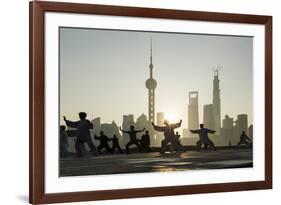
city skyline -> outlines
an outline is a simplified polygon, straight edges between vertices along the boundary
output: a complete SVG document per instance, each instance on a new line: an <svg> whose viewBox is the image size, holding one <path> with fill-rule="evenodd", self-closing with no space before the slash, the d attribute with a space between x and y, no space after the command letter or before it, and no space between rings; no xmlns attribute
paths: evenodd
<svg viewBox="0 0 281 205"><path fill-rule="evenodd" d="M145 81L149 75L150 38L153 37L153 61L154 75L157 82L157 88L155 100L155 113L163 112L167 115L175 115L176 121L183 119L183 128L188 127L187 117L188 95L190 91L198 91L199 122L203 123L203 106L212 103L213 99L212 92L213 68L219 64L223 67L220 72L221 102L221 120L226 115L236 118L238 114L247 114L251 125L252 123L252 37L240 37L185 34L174 34L143 32L96 30L61 28L60 33L60 74L61 78L60 83L61 94L60 99L61 121L63 115L73 119L77 119L77 112L86 111L89 119L100 117L104 123L114 121L121 126L123 115L133 114L136 118L143 113L147 116L147 90L144 85ZM200 59L199 52L204 62ZM209 53L204 50L208 48Z"/></svg>

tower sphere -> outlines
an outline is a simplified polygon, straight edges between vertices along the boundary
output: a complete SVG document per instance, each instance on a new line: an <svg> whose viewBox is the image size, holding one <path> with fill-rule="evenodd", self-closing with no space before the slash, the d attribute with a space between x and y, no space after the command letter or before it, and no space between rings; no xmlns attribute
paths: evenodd
<svg viewBox="0 0 281 205"><path fill-rule="evenodd" d="M151 78L150 78L146 80L146 88L151 89L155 89L157 85L157 83L155 79Z"/></svg>

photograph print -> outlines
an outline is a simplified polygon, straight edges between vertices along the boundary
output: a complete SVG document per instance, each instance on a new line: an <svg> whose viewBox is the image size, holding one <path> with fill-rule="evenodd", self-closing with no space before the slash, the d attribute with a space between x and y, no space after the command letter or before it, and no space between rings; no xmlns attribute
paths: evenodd
<svg viewBox="0 0 281 205"><path fill-rule="evenodd" d="M212 169L241 169L253 167L253 36L244 36L157 32L60 27L59 32L59 119L58 123L59 141L59 177L93 175L122 174L159 172L196 171Z"/></svg>

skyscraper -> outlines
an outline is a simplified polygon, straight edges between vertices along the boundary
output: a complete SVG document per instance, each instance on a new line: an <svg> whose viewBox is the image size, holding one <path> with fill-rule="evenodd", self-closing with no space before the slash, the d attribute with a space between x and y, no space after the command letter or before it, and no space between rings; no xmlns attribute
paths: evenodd
<svg viewBox="0 0 281 205"><path fill-rule="evenodd" d="M214 72L213 89L213 105L214 123L214 128L216 132L217 135L220 135L221 123L221 107L220 94L219 81L220 83L219 76L219 72L217 68Z"/></svg>
<svg viewBox="0 0 281 205"><path fill-rule="evenodd" d="M247 114L239 114L237 117L236 124L235 122L236 126L236 129L237 133L236 133L239 137L243 131L247 134L248 134L248 119Z"/></svg>
<svg viewBox="0 0 281 205"><path fill-rule="evenodd" d="M248 135L253 141L253 125L251 124L248 128Z"/></svg>
<svg viewBox="0 0 281 205"><path fill-rule="evenodd" d="M149 79L146 80L146 87L148 90L148 119L150 122L154 122L155 120L155 89L157 85L157 83L155 79L153 79L153 71L152 54L152 40L151 38L150 45L150 62L149 66L150 70L150 75Z"/></svg>
<svg viewBox="0 0 281 205"><path fill-rule="evenodd" d="M135 125L134 119L134 115L132 114L128 114L130 115L123 115L123 119L122 128L124 130L129 130L130 126Z"/></svg>
<svg viewBox="0 0 281 205"><path fill-rule="evenodd" d="M198 129L199 125L199 120L198 103L198 92L196 91L192 91L194 92L189 92L189 96L188 113L188 128L191 129Z"/></svg>
<svg viewBox="0 0 281 205"><path fill-rule="evenodd" d="M157 112L157 125L162 126L164 125L164 119L165 121L164 116L165 118L164 112Z"/></svg>
<svg viewBox="0 0 281 205"><path fill-rule="evenodd" d="M234 124L233 126L234 122L232 117L231 119L228 115L225 115L225 119L224 117L223 121L222 125L223 124L221 131L221 133L220 133L222 137L221 139L224 139L224 143L227 144L235 142L234 137L233 139L234 133Z"/></svg>
<svg viewBox="0 0 281 205"><path fill-rule="evenodd" d="M204 127L206 127L206 128L214 130L215 125L214 124L214 119L213 104L206 104L208 105L204 105L204 109L203 118Z"/></svg>
<svg viewBox="0 0 281 205"><path fill-rule="evenodd" d="M122 129L125 130L129 130L132 125L134 126L135 124L134 119L134 115L130 114L128 115L123 115ZM127 143L128 139L127 138L127 134L123 133L122 132L121 142L122 144Z"/></svg>
<svg viewBox="0 0 281 205"><path fill-rule="evenodd" d="M92 135L94 136L95 135L99 135L101 130L101 119L102 118L98 117L96 118L91 121L93 124Z"/></svg>
<svg viewBox="0 0 281 205"><path fill-rule="evenodd" d="M236 145L240 140L240 136L244 130L247 135L248 131L248 118L247 114L240 114L239 116L238 114L236 121L235 119L234 133L233 140Z"/></svg>
<svg viewBox="0 0 281 205"><path fill-rule="evenodd" d="M157 112L157 125L159 126L163 126L164 124L165 116L164 112ZM156 138L155 142L156 146L160 147L159 146L161 145L161 141L164 139L164 135L163 132L157 132L156 130L155 134L156 132Z"/></svg>

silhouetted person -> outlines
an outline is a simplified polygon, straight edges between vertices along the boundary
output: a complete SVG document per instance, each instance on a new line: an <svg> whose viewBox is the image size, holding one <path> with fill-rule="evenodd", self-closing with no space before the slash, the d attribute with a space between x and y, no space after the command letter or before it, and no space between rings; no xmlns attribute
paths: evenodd
<svg viewBox="0 0 281 205"><path fill-rule="evenodd" d="M111 140L105 135L104 134L102 130L100 133L100 136L96 136L95 134L94 139L101 141L100 142L100 146L99 144L97 148L99 153L100 154L101 154L101 150L105 148L107 152L113 153L112 152L112 151L109 146L108 144L108 140L109 141Z"/></svg>
<svg viewBox="0 0 281 205"><path fill-rule="evenodd" d="M142 132L146 129L144 128L141 130L137 130L133 129L135 128L134 126L130 126L130 130L128 131L122 130L120 126L120 132L121 130L124 134L125 133L129 134L130 140L127 144L126 147L126 153L129 154L129 146L134 145L136 145L138 148L141 153L141 151L140 146L137 139L136 134L140 132Z"/></svg>
<svg viewBox="0 0 281 205"><path fill-rule="evenodd" d="M145 152L150 152L151 150L150 146L149 148L150 144L150 139L149 132L147 131L145 131L145 134L141 136L140 145L142 151Z"/></svg>
<svg viewBox="0 0 281 205"><path fill-rule="evenodd" d="M197 147L199 152L201 150L202 142L204 145L205 149L207 149L209 145L215 152L216 149L214 143L209 139L208 134L209 133L214 134L216 131L205 128L204 129L204 124L200 124L200 129L196 130L190 130L190 132L197 134L199 134L199 141L197 141Z"/></svg>
<svg viewBox="0 0 281 205"><path fill-rule="evenodd" d="M239 146L244 144L245 145L249 147L251 142L251 140L245 133L245 132L244 130L240 136L240 140L237 146L239 147Z"/></svg>
<svg viewBox="0 0 281 205"><path fill-rule="evenodd" d="M69 146L67 132L65 131L66 127L63 125L61 125L60 128L60 155L61 157L65 157L68 156L68 151L67 147Z"/></svg>
<svg viewBox="0 0 281 205"><path fill-rule="evenodd" d="M113 153L114 153L116 149L117 149L119 153L123 153L123 152L119 144L119 140L116 135L113 135L113 138L109 139L112 141L112 148L111 149Z"/></svg>
<svg viewBox="0 0 281 205"><path fill-rule="evenodd" d="M166 149L167 151L167 146L169 143L173 143L174 139L175 141L175 136L174 129L175 129L181 126L182 121L181 119L179 123L169 124L169 121L167 120L165 120L164 123L165 126L156 126L152 121L152 125L156 131L163 132L164 132L164 140L161 141L161 153L165 153Z"/></svg>
<svg viewBox="0 0 281 205"><path fill-rule="evenodd" d="M90 121L86 119L87 114L84 112L80 112L79 115L80 120L75 122L74 122L67 120L65 116L64 117L65 122L67 126L74 128L77 128L77 138L75 144L75 146L77 157L83 157L82 146L84 146L84 143L87 143L90 149L93 156L96 156L97 153L95 145L93 143L91 136L90 129L93 129L93 125Z"/></svg>

